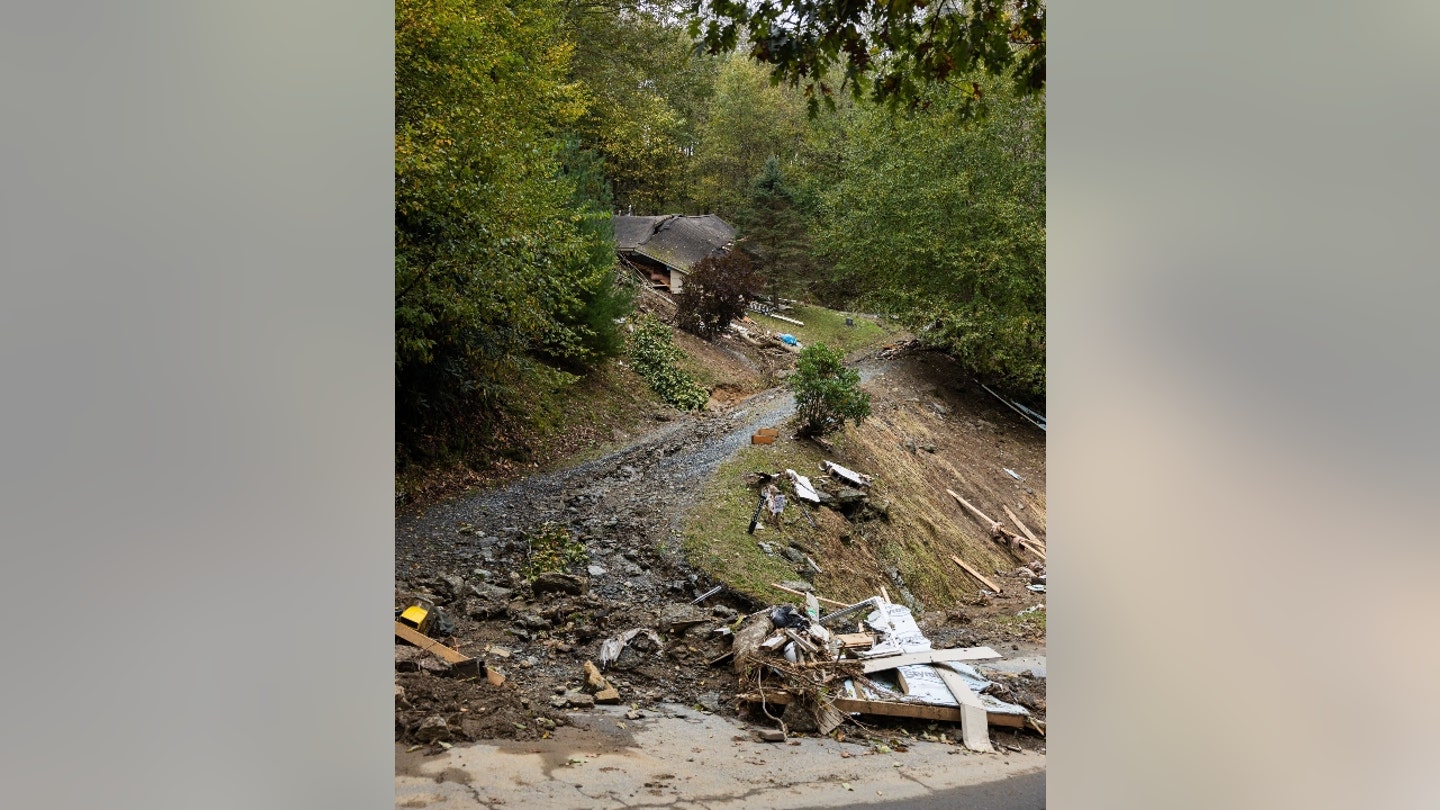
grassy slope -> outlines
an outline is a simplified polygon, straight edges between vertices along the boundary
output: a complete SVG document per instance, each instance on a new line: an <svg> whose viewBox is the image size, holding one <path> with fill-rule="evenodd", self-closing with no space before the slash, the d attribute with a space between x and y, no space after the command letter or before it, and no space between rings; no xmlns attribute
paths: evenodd
<svg viewBox="0 0 1440 810"><path fill-rule="evenodd" d="M763 315L751 313L750 318L761 326L778 334L788 333L793 335L804 345L822 343L848 354L876 345L896 331L893 327L882 326L873 317L841 312L817 306L801 305L783 313L787 317L802 321L805 326L797 326ZM845 326L845 317L853 318L855 326Z"/></svg>
<svg viewBox="0 0 1440 810"><path fill-rule="evenodd" d="M686 521L686 550L693 562L739 590L766 601L792 601L791 597L770 587L770 583L799 578L798 567L780 557L764 554L756 540L801 546L825 571L812 579L819 594L848 603L876 594L883 585L898 602L897 585L884 571L893 566L923 609L946 609L975 600L980 586L949 559L953 553L988 575L1002 575L1023 563L990 540L986 531L944 492L953 488L991 515L1004 517L1000 504L1022 507L1032 522L1044 526L1043 441L1028 436L1012 451L981 428L965 428L964 416L941 418L929 406L942 398L904 383L892 392L890 379L867 386L875 397L875 415L860 427L850 426L833 438L835 452L825 454L813 443L791 439L787 429L773 446L752 446L722 466L705 486L700 507ZM871 500L891 502L890 519L852 523L826 508L811 509L819 528L813 527L789 504L777 523L751 536L744 532L759 497L742 481L746 472L791 469L812 477L819 476L818 462L827 458L875 477ZM1002 465L1026 470L1038 486L1029 492L1001 472ZM905 440L937 443L937 453L909 451ZM1030 618L1027 635L1044 636L1043 616ZM1020 589L1011 578L1002 587Z"/></svg>

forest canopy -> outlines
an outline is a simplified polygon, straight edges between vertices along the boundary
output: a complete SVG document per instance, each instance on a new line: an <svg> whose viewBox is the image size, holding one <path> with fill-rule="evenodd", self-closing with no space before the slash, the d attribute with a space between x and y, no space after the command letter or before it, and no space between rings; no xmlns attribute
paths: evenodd
<svg viewBox="0 0 1440 810"><path fill-rule="evenodd" d="M395 365L398 456L401 464L485 446L531 387L572 381L625 351L623 322L633 311L633 277L616 268L613 214L714 213L739 228L739 247L752 259L765 295L895 315L931 345L956 356L978 379L1036 401L1045 394L1045 226L1044 5L1025 2L767 2L603 0L395 0Z"/></svg>

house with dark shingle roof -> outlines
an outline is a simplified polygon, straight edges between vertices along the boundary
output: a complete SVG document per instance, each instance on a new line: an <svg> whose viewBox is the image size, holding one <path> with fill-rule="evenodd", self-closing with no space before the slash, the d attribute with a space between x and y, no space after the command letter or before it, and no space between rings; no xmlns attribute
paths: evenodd
<svg viewBox="0 0 1440 810"><path fill-rule="evenodd" d="M674 294L682 291L685 279L696 263L707 257L724 253L734 242L736 229L713 214L706 215L614 216L617 251L624 262L649 278L654 285L664 287Z"/></svg>

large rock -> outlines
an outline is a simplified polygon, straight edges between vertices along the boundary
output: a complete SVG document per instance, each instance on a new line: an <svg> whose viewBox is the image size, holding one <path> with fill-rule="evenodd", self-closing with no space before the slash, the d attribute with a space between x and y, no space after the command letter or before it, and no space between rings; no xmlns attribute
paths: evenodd
<svg viewBox="0 0 1440 810"><path fill-rule="evenodd" d="M440 578L447 585L448 595L450 600L459 600L464 598L469 595L470 587L462 577L455 575L445 575Z"/></svg>
<svg viewBox="0 0 1440 810"><path fill-rule="evenodd" d="M422 742L432 742L447 739L451 736L451 730L445 719L438 715L433 715L421 721L414 734L415 738Z"/></svg>
<svg viewBox="0 0 1440 810"><path fill-rule="evenodd" d="M633 637L624 647L611 665L615 669L623 671L631 670L653 657L660 651L660 646L646 634L642 633Z"/></svg>
<svg viewBox="0 0 1440 810"><path fill-rule="evenodd" d="M461 607L461 613L475 620L482 620L505 617L510 611L506 602L476 597L465 600Z"/></svg>
<svg viewBox="0 0 1440 810"><path fill-rule="evenodd" d="M587 660L584 664L584 672L586 681L585 686L585 690L592 693L598 693L607 689L609 685L593 662Z"/></svg>
<svg viewBox="0 0 1440 810"><path fill-rule="evenodd" d="M559 592L577 596L585 594L586 582L580 578L569 574L556 572L543 573L532 582L532 589L536 596L553 592Z"/></svg>
<svg viewBox="0 0 1440 810"><path fill-rule="evenodd" d="M485 599L504 602L510 600L512 596L512 590L485 582L468 585L469 595Z"/></svg>

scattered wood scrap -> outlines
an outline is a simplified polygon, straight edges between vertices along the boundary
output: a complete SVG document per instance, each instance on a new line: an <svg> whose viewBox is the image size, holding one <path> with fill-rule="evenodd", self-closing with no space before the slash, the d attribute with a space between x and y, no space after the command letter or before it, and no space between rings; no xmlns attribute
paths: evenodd
<svg viewBox="0 0 1440 810"><path fill-rule="evenodd" d="M951 707L915 703L836 697L830 705L842 712L954 722L964 724L962 709ZM744 702L786 705L794 698L787 691L766 689L738 696ZM1026 728L1026 716L986 711L987 725L1014 728Z"/></svg>
<svg viewBox="0 0 1440 810"><path fill-rule="evenodd" d="M753 308L749 308L751 312L799 326L804 326L803 322L799 320L777 314L773 312L768 312Z"/></svg>
<svg viewBox="0 0 1440 810"><path fill-rule="evenodd" d="M861 649L870 647L874 645L876 640L875 634L871 633L849 633L847 634L836 634L834 638L839 644L842 649Z"/></svg>
<svg viewBox="0 0 1440 810"><path fill-rule="evenodd" d="M957 556L952 555L951 559L960 567L995 593L1002 593L1002 588L987 578L977 570L966 563Z"/></svg>
<svg viewBox="0 0 1440 810"><path fill-rule="evenodd" d="M993 752L988 732L988 714L978 696L958 673L946 667L933 667L959 704L961 714L962 742L967 749L979 752Z"/></svg>
<svg viewBox="0 0 1440 810"><path fill-rule="evenodd" d="M1014 533L1007 530L997 521L993 520L952 490L946 488L946 492L967 509L989 526L992 532L997 535L1003 535L1007 537L1015 537Z"/></svg>
<svg viewBox="0 0 1440 810"><path fill-rule="evenodd" d="M867 674L909 665L938 663L952 661L966 661L996 659L1003 657L990 647L976 647L935 650L896 655L863 658L862 673Z"/></svg>
<svg viewBox="0 0 1440 810"><path fill-rule="evenodd" d="M1034 546L1027 541L1021 538L1016 538L1015 543L1021 548L1028 551L1039 558L1044 563L1047 559L1043 547L1038 547Z"/></svg>
<svg viewBox="0 0 1440 810"><path fill-rule="evenodd" d="M1033 544L1043 550L1045 545L1019 518L1007 505L1002 507L1011 520L1024 534Z"/></svg>
<svg viewBox="0 0 1440 810"><path fill-rule="evenodd" d="M458 670L471 670L477 673L482 672L484 668L483 663L447 646L440 642L399 621L395 621L395 635L402 640L438 657L450 664Z"/></svg>

